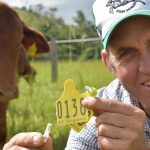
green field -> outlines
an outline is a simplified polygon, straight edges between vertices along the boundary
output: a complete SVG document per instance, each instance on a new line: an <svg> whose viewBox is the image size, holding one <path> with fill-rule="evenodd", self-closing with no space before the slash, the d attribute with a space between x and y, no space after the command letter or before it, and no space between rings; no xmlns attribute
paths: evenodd
<svg viewBox="0 0 150 150"><path fill-rule="evenodd" d="M7 117L8 139L18 132L31 131L37 131L43 133L48 122L52 123L53 127L51 133L53 140L53 144L54 150L63 150L65 146L69 131L69 127L61 127L56 125L55 104L56 100L60 97L63 91L63 84L66 79L72 79L76 82L76 87L81 93L85 91L84 86L87 85L99 88L108 84L113 78L108 71L101 62L102 61L98 60L94 61L80 61L74 62L62 61L58 63L58 79L56 83L52 83L51 78L51 66L50 62L32 62L32 64L38 73L36 77L36 82L30 87L22 77L19 82L20 95L18 99L10 101Z"/></svg>

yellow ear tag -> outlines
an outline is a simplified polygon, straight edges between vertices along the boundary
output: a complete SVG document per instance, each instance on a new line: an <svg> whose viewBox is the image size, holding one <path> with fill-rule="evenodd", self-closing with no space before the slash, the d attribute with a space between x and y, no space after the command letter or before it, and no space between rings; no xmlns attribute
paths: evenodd
<svg viewBox="0 0 150 150"><path fill-rule="evenodd" d="M87 122L80 122L82 123L72 124L69 126L75 130L75 131L79 132L83 129L81 128L84 128ZM87 91L89 95L95 97L97 94L97 89L93 87L86 86L85 89L87 90L86 93ZM88 110L88 119L89 117L88 122L89 120L93 115L93 111L92 110Z"/></svg>
<svg viewBox="0 0 150 150"><path fill-rule="evenodd" d="M33 43L32 45L28 47L27 51L27 55L32 56L32 57L36 56L37 46L36 48L36 43Z"/></svg>
<svg viewBox="0 0 150 150"><path fill-rule="evenodd" d="M73 81L74 80L69 79L65 81L64 86L64 91L62 95L56 103L56 108L57 124L60 125L68 125L78 132L85 126L87 122L93 115L93 114L92 110L89 110L83 107L82 102L82 101L85 97L89 97L91 95L87 91L81 94L76 90L75 85Z"/></svg>
<svg viewBox="0 0 150 150"><path fill-rule="evenodd" d="M69 126L76 131L79 132L83 129L81 128L84 128L86 124L93 115L93 111L92 110L88 110L88 121L84 122L77 123L73 124L70 124Z"/></svg>

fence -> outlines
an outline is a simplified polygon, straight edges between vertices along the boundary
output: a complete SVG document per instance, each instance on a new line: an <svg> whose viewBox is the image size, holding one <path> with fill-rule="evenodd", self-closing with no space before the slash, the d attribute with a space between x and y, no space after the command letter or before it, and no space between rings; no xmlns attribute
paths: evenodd
<svg viewBox="0 0 150 150"><path fill-rule="evenodd" d="M51 46L51 63L52 65L51 70L52 76L51 74L52 78L52 82L56 82L57 80L57 65L58 61L57 56L57 48L56 48L57 46L55 45L60 44L66 44L70 43L85 42L93 42L101 40L98 38L100 37L97 37L93 38L79 39L60 40L53 40L48 42Z"/></svg>

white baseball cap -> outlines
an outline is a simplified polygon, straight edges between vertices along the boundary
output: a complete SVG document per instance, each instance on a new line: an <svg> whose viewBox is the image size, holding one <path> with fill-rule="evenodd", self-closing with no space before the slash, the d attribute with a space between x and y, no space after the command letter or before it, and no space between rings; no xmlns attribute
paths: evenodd
<svg viewBox="0 0 150 150"><path fill-rule="evenodd" d="M112 32L116 27L116 26L124 20L130 17L135 16L143 15L144 16L150 16L150 0L96 0L93 5L93 13L95 21L95 25L99 36L101 40L103 47L103 48L107 48L107 46L110 36Z"/></svg>

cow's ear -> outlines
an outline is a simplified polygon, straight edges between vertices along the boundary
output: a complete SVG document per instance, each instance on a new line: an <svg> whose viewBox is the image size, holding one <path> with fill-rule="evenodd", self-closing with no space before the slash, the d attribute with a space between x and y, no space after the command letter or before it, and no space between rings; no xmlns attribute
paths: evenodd
<svg viewBox="0 0 150 150"><path fill-rule="evenodd" d="M44 36L39 32L31 28L25 26L24 29L24 37L22 41L23 44L27 51L27 55L28 54L33 56L41 53L45 53L50 51L50 45L49 47L48 42Z"/></svg>

